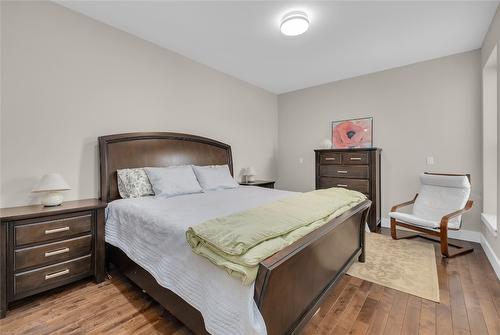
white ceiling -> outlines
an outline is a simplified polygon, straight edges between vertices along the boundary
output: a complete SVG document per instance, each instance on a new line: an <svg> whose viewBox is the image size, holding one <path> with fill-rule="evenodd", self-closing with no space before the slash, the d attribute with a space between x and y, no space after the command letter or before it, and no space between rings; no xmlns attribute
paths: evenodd
<svg viewBox="0 0 500 335"><path fill-rule="evenodd" d="M480 48L498 3L477 1L464 2L444 1L440 2L426 1L391 2L357 1L344 2L228 1L66 1L58 3L74 10L233 76L275 93L281 93L383 70L452 54ZM303 10L310 14L311 26L305 34L295 37L282 36L279 30L279 20L287 11L296 9Z"/></svg>

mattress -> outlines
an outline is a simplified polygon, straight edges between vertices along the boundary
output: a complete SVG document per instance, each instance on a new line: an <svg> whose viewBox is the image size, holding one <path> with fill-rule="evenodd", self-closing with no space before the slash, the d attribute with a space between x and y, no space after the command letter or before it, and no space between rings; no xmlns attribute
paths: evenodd
<svg viewBox="0 0 500 335"><path fill-rule="evenodd" d="M207 220L235 213L244 210L257 207L266 203L294 195L296 193L250 186L232 189L185 195L168 198L147 197L132 199L119 199L109 203L106 212L106 242L121 249L131 259L150 273L160 285L172 291L201 312L204 319L206 329L213 335L237 335L266 334L265 323L253 299L254 285L245 286L238 280L216 266L206 259L193 253L186 240L185 234L188 227L194 226Z"/></svg>

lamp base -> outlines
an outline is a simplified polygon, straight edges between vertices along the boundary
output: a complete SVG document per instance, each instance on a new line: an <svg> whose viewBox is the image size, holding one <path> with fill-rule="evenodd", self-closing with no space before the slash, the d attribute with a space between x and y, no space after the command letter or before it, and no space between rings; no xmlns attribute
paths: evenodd
<svg viewBox="0 0 500 335"><path fill-rule="evenodd" d="M62 193L58 191L54 192L48 192L44 194L41 198L41 204L46 207L50 207L57 206L61 205L64 199Z"/></svg>

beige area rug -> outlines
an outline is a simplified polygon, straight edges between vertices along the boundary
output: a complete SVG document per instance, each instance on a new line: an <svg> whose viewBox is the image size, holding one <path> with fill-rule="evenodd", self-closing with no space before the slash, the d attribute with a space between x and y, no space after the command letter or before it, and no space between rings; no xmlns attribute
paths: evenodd
<svg viewBox="0 0 500 335"><path fill-rule="evenodd" d="M439 302L439 288L435 255L435 249L431 242L427 243L414 240L394 240L389 236L373 233L366 233L366 263L361 263L357 262L353 264L346 274L371 282L433 301Z"/></svg>

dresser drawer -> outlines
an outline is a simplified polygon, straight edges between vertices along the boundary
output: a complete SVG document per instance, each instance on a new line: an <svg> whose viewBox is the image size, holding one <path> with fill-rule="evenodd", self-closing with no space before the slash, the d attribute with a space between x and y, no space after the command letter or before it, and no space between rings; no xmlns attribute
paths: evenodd
<svg viewBox="0 0 500 335"><path fill-rule="evenodd" d="M352 178L368 178L369 172L368 166L356 165L339 165L335 166L331 165L320 165L320 177L329 177Z"/></svg>
<svg viewBox="0 0 500 335"><path fill-rule="evenodd" d="M320 164L341 164L341 154L339 153L320 153Z"/></svg>
<svg viewBox="0 0 500 335"><path fill-rule="evenodd" d="M24 245L34 243L49 241L57 239L71 237L77 234L88 232L91 230L91 222L92 218L91 213L87 214L71 217L57 219L45 221L26 224L16 225L14 229L15 231L15 242L16 246Z"/></svg>
<svg viewBox="0 0 500 335"><path fill-rule="evenodd" d="M367 194L369 193L369 180L360 179L338 178L324 177L320 177L318 187L321 188L340 187L345 188Z"/></svg>
<svg viewBox="0 0 500 335"><path fill-rule="evenodd" d="M34 291L39 292L63 284L66 282L77 277L82 277L92 274L91 267L91 255L87 255L82 257L59 263L41 268L20 273L14 275L14 295L16 299L26 295L30 295Z"/></svg>
<svg viewBox="0 0 500 335"><path fill-rule="evenodd" d="M16 272L26 268L51 264L86 255L91 253L92 247L92 236L90 235L83 236L57 242L31 247L14 250L14 260L15 258L14 268Z"/></svg>
<svg viewBox="0 0 500 335"><path fill-rule="evenodd" d="M342 153L342 164L347 165L353 165L368 164L369 162L369 157L367 152L344 152L346 153Z"/></svg>

